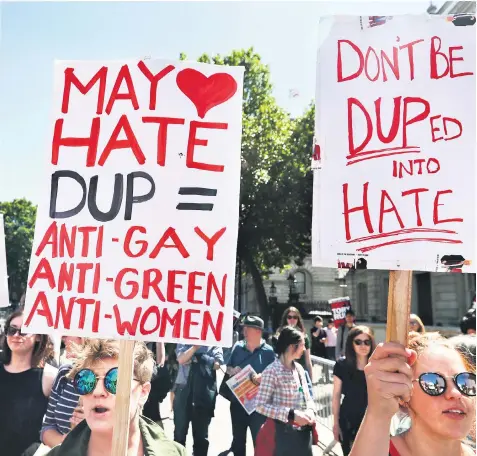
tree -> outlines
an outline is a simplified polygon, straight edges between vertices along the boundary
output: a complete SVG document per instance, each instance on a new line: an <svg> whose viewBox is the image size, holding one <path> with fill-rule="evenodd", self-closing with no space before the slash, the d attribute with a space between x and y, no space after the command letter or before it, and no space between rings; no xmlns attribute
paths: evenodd
<svg viewBox="0 0 477 456"><path fill-rule="evenodd" d="M36 214L36 207L29 201L25 199L16 199L11 202L0 202L0 212L4 215L7 269L9 277L9 293L11 303L15 304L19 303L25 291L28 278L29 265L34 234Z"/></svg>
<svg viewBox="0 0 477 456"><path fill-rule="evenodd" d="M294 121L277 103L273 96L269 68L261 60L260 56L252 49L233 51L230 55L210 57L206 54L197 59L201 62L245 67L243 115L241 191L240 200L240 219L237 254L239 260L253 279L261 314L266 319L269 314L268 303L262 279L274 267L281 267L308 254L310 250L311 224L311 201L312 183L310 167L314 125L314 108L308 109L304 116ZM186 59L185 55L181 53L181 59Z"/></svg>

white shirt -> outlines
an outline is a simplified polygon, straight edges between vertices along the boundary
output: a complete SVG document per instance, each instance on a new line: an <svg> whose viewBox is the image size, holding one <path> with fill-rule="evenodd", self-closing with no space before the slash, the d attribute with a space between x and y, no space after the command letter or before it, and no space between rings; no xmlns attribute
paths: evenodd
<svg viewBox="0 0 477 456"><path fill-rule="evenodd" d="M335 327L330 328L326 327L327 328L324 328L327 335L327 339L325 345L327 347L334 347L336 346L337 338L337 331Z"/></svg>

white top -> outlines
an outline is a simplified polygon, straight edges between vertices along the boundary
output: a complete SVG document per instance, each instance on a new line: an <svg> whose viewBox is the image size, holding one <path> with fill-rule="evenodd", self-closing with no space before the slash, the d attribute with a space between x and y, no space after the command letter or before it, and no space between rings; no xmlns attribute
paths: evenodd
<svg viewBox="0 0 477 456"><path fill-rule="evenodd" d="M336 346L337 338L337 331L335 327L333 327L330 329L327 327L323 329L325 330L327 335L327 339L325 345L327 347L334 347Z"/></svg>

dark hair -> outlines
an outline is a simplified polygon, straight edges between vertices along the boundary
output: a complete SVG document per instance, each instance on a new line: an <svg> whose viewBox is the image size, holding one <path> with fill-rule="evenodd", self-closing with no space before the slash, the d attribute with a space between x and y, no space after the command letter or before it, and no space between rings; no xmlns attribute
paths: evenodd
<svg viewBox="0 0 477 456"><path fill-rule="evenodd" d="M304 335L301 331L296 328L289 326L285 326L281 331L277 341L275 349L278 356L284 354L290 345L296 345L300 343L300 341L304 339Z"/></svg>
<svg viewBox="0 0 477 456"><path fill-rule="evenodd" d="M357 360L356 353L354 347L354 339L358 336L362 334L368 335L371 341L371 345L368 357L368 361L375 348L375 342L374 335L372 331L369 327L365 326L356 326L349 331L348 336L346 341L345 352L345 356L347 363L351 366L356 369L357 367Z"/></svg>
<svg viewBox="0 0 477 456"><path fill-rule="evenodd" d="M476 309L474 308L467 311L467 312L462 319L460 323L460 327L461 331L463 334L467 334L468 330L471 329L476 329Z"/></svg>
<svg viewBox="0 0 477 456"><path fill-rule="evenodd" d="M316 316L315 318L314 316L314 320L315 324L317 322L321 322L322 324L323 320L322 317L318 316Z"/></svg>
<svg viewBox="0 0 477 456"><path fill-rule="evenodd" d="M53 343L48 335L37 335L37 339L34 345L31 362L32 368L39 367L43 367L46 360L50 358L53 352ZM11 360L11 355L12 353L9 346L8 346L6 333L2 341L0 347L2 351L0 355L0 362L6 365L10 364ZM5 323L5 333L8 329L11 322L14 318L23 316L23 310L17 310L8 316Z"/></svg>
<svg viewBox="0 0 477 456"><path fill-rule="evenodd" d="M345 314L346 316L349 315L353 316L353 317L355 316L355 312L351 309L348 309Z"/></svg>
<svg viewBox="0 0 477 456"><path fill-rule="evenodd" d="M282 316L280 327L278 331L279 333L284 327L288 326L287 317L290 312L292 312L296 313L298 317L297 324L296 326L304 333L305 333L305 327L301 314L298 309L292 306L287 308L284 312Z"/></svg>
<svg viewBox="0 0 477 456"><path fill-rule="evenodd" d="M328 320L328 324L333 324L334 322L335 321L331 318L329 319Z"/></svg>

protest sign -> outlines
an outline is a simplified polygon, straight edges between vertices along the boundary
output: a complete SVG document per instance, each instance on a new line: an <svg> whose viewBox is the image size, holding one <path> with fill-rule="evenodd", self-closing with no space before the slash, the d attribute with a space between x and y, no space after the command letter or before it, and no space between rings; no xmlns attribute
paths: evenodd
<svg viewBox="0 0 477 456"><path fill-rule="evenodd" d="M166 60L95 62L63 61L55 63L54 114L47 168L40 197L26 300L24 325L29 332L70 334L79 336L189 343L230 346L232 339L232 318L239 202L243 68Z"/></svg>
<svg viewBox="0 0 477 456"><path fill-rule="evenodd" d="M338 328L345 323L346 312L351 309L351 303L349 297L341 297L343 298L338 298L330 300L329 301L331 308L335 327Z"/></svg>
<svg viewBox="0 0 477 456"><path fill-rule="evenodd" d="M0 214L0 307L8 307L10 304L9 299L8 278L6 256L6 248L4 228L4 223L3 214Z"/></svg>
<svg viewBox="0 0 477 456"><path fill-rule="evenodd" d="M415 270L442 272L475 272L475 75L475 21L424 15L420 16L370 17L344 17L336 19L327 38L319 49L316 106L317 113L316 136L319 147L319 166L315 166L313 229L313 265L354 269Z"/></svg>
<svg viewBox="0 0 477 456"><path fill-rule="evenodd" d="M255 399L258 393L259 386L254 384L251 380L251 377L256 375L255 371L249 364L238 373L227 381L227 384L232 392L248 414L251 415L255 410Z"/></svg>

